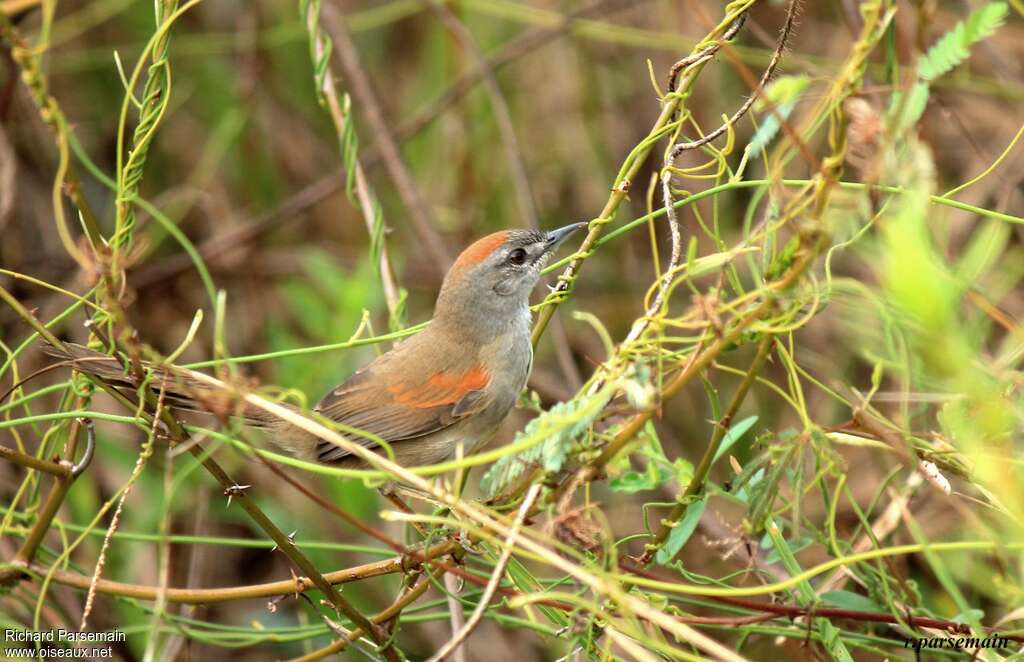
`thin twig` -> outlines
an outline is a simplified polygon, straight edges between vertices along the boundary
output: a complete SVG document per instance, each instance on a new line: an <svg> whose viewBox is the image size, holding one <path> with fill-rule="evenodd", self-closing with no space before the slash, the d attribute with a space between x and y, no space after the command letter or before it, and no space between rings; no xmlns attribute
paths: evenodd
<svg viewBox="0 0 1024 662"><path fill-rule="evenodd" d="M354 42L338 11L331 4L323 5L321 20L335 47L334 51L347 80L348 87L367 120L386 170L404 206L409 219L431 257L430 261L437 273L442 277L452 261L452 257L436 227L428 204L402 157L389 124L384 116L379 99L362 65Z"/></svg>
<svg viewBox="0 0 1024 662"><path fill-rule="evenodd" d="M699 148L711 142L724 134L744 116L764 89L773 75L784 53L795 19L799 0L791 0L784 25L776 47L767 66L752 92L744 102L725 123L701 138L685 142L677 143L670 152L669 159L672 164L685 151Z"/></svg>
<svg viewBox="0 0 1024 662"><path fill-rule="evenodd" d="M38 470L63 479L71 474L71 467L65 464L53 462L35 457L14 449L4 446L0 446L0 459L2 459L28 468Z"/></svg>
<svg viewBox="0 0 1024 662"><path fill-rule="evenodd" d="M209 589L195 588L166 588L166 598L169 603L192 604L208 604L293 594L298 590L303 592L317 588L309 577L300 577L298 582L292 579L275 582ZM344 584L380 576L411 571L421 564L420 557L430 560L449 554L459 548L458 542L446 541L416 552L416 556L398 556L323 574L324 579L333 585ZM156 601L162 589L157 586L150 586L100 579L95 584L97 593L150 601ZM66 570L55 569L34 562L26 568L42 576L52 574L54 582L75 588L88 589L91 582L90 577Z"/></svg>
<svg viewBox="0 0 1024 662"><path fill-rule="evenodd" d="M464 608L461 600L458 595L462 581L456 574L444 574L444 586L447 593L446 600L451 630L454 638L464 628L465 624ZM458 645L452 653L452 662L467 662L466 648Z"/></svg>
<svg viewBox="0 0 1024 662"><path fill-rule="evenodd" d="M345 166L350 170L354 184L354 193L369 234L378 251L378 268L392 323L396 323L401 315L401 300L385 238L378 230L384 223L383 218L378 217L378 202L372 193L362 165L354 149L350 150L347 138L351 136L350 117L347 106L343 101L332 76L327 59L329 52L328 40L319 27L318 0L311 0L305 4L304 22L312 43L314 65L317 69L316 81L340 142L344 149ZM321 62L325 70L320 72Z"/></svg>
<svg viewBox="0 0 1024 662"><path fill-rule="evenodd" d="M440 570L435 570L429 578L425 578L414 587L400 595L389 607L372 617L373 623L384 624L398 616L404 608L416 600L429 588L440 573ZM362 629L356 628L345 637L338 640L321 649L291 660L290 662L314 662L342 651L352 642L363 635Z"/></svg>
<svg viewBox="0 0 1024 662"><path fill-rule="evenodd" d="M543 46L571 29L574 22L597 14L616 11L636 5L639 0L598 0L592 4L566 14L558 25L550 27L539 27L525 31L518 37L501 48L492 56L488 58L485 65L478 66L466 72L435 100L415 113L412 117L401 123L394 133L399 140L406 140L416 135L448 108L463 98L486 76L488 71L494 72L513 61Z"/></svg>
<svg viewBox="0 0 1024 662"><path fill-rule="evenodd" d="M479 623L487 610L496 590L504 575L505 569L509 561L521 527L532 507L541 489L541 484L534 484L530 488L521 504L514 522L505 541L503 550L492 572L491 577L474 611L461 629L430 658L428 662L439 662L464 642Z"/></svg>

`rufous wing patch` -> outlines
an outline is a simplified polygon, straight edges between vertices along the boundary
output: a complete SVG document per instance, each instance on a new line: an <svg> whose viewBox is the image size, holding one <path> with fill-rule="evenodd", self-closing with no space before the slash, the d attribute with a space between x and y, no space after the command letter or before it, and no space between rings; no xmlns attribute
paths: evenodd
<svg viewBox="0 0 1024 662"><path fill-rule="evenodd" d="M448 405L453 405L469 392L483 390L489 381L489 377L483 366L477 365L464 372L440 372L433 375L423 384L408 386L402 383L390 386L387 389L398 403L414 408L430 408Z"/></svg>

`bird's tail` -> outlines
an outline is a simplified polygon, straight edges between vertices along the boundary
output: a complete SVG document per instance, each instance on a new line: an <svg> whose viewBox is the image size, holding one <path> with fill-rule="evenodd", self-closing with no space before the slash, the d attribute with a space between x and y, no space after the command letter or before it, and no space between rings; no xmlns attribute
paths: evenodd
<svg viewBox="0 0 1024 662"><path fill-rule="evenodd" d="M165 404L180 410L213 415L222 420L233 417L241 418L246 425L263 430L270 442L300 459L315 461L318 438L287 423L276 415L246 402L230 391L197 379L192 371L174 366L158 366L145 361L144 366L154 371L154 377L149 386L157 395L161 393ZM75 343L65 343L62 349L47 345L43 348L47 354L69 362L75 370L99 377L119 389L134 391L139 387L137 381L116 358Z"/></svg>
<svg viewBox="0 0 1024 662"><path fill-rule="evenodd" d="M269 428L279 419L268 412L241 402L229 391L201 381L192 375L190 370L169 366L158 366L143 361L144 366L153 370L154 377L149 386L158 396L162 391L165 404L183 410L211 414L221 417L238 416L249 425L260 428ZM137 379L115 358L79 344L65 343L62 348L46 345L43 350L50 355L70 363L75 370L99 377L119 389L138 389Z"/></svg>

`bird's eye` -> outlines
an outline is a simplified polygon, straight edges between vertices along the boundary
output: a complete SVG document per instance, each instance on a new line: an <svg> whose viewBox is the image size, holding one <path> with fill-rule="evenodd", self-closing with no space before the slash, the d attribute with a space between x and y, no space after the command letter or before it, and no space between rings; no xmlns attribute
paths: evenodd
<svg viewBox="0 0 1024 662"><path fill-rule="evenodd" d="M526 262L527 258L527 252L521 248L517 248L510 253L508 257L508 261L512 264L517 266L522 265Z"/></svg>

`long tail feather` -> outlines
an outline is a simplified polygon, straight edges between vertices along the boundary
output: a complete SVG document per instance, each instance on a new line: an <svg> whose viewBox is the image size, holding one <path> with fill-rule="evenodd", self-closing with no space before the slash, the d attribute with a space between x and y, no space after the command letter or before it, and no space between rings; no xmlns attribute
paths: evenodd
<svg viewBox="0 0 1024 662"><path fill-rule="evenodd" d="M164 403L181 410L215 415L221 418L232 416L240 417L247 425L264 430L273 444L301 459L316 461L316 448L319 441L315 436L291 426L276 416L255 406L245 405L239 407L235 398L231 394L196 379L186 370L172 367L154 366L146 362L145 367L155 370L156 375L150 386L156 392L163 391ZM50 346L44 348L47 354L71 362L76 370L99 377L121 389L134 390L138 388L136 381L117 359L78 344L65 343L64 350Z"/></svg>
<svg viewBox="0 0 1024 662"><path fill-rule="evenodd" d="M144 366L155 371L155 377L149 385L155 393L163 390L165 403L182 410L223 416L230 415L240 416L252 427L266 428L279 419L266 412L252 407L246 407L239 410L228 410L231 404L229 394L199 381L190 375L188 371L171 367L155 366L147 362ZM134 377L126 371L120 361L110 356L78 344L66 343L62 349L46 345L43 350L49 355L71 361L75 370L96 376L122 389L136 389L138 385Z"/></svg>

